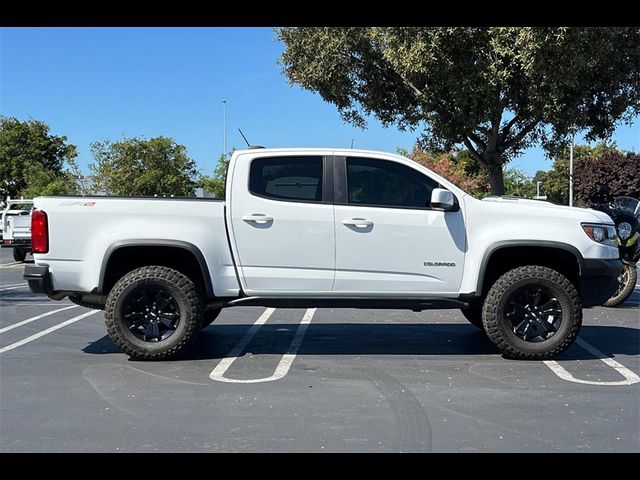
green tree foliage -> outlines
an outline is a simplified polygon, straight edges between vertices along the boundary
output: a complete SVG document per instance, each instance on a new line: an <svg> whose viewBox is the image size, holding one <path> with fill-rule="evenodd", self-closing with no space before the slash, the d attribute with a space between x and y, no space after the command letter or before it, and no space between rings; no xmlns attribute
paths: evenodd
<svg viewBox="0 0 640 480"><path fill-rule="evenodd" d="M514 167L504 169L504 176L505 194L527 198L531 198L536 195L536 183L521 170Z"/></svg>
<svg viewBox="0 0 640 480"><path fill-rule="evenodd" d="M554 156L572 129L585 132L588 141L609 137L620 120L629 120L640 111L640 71L637 52L640 47L640 28L534 27L288 27L276 30L286 48L280 60L285 75L290 82L320 94L324 100L334 104L346 121L364 128L366 115L374 114L385 125L395 124L401 129L425 128L422 143L427 151L450 151L463 144L489 175L492 193L504 194L503 165L531 145L540 144Z"/></svg>
<svg viewBox="0 0 640 480"><path fill-rule="evenodd" d="M106 190L110 195L172 196L193 196L197 176L196 163L187 155L185 146L176 143L173 139L161 136L149 139L137 138L127 138L116 142L104 141L91 144L94 161L89 166L97 188Z"/></svg>
<svg viewBox="0 0 640 480"><path fill-rule="evenodd" d="M69 173L64 170L65 164L72 166L77 155L77 151L74 145L67 143L67 137L52 135L49 131L49 126L40 121L31 119L26 121L21 121L14 117L0 117L0 194L3 198L7 196L16 197L20 196L31 197L38 195L57 194L70 194L75 192L75 184Z"/></svg>
<svg viewBox="0 0 640 480"><path fill-rule="evenodd" d="M611 201L615 197L625 195L640 198L640 154L630 152L608 151L599 156L593 156L582 160L574 169L574 190L578 204L588 206L592 203L602 203Z"/></svg>
<svg viewBox="0 0 640 480"><path fill-rule="evenodd" d="M201 175L199 182L200 186L204 187L205 190L213 194L217 198L224 198L226 189L226 178L231 154L227 155L221 154L215 169L213 176Z"/></svg>

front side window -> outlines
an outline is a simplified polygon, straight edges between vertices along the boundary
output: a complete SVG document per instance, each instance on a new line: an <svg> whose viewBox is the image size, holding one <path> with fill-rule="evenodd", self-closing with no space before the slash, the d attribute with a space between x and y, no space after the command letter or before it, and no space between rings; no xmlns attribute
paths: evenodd
<svg viewBox="0 0 640 480"><path fill-rule="evenodd" d="M352 157L346 159L348 198L348 204L389 207L412 208L429 208L432 190L438 187L438 182L407 166L394 162L384 160Z"/></svg>
<svg viewBox="0 0 640 480"><path fill-rule="evenodd" d="M250 170L249 189L251 193L260 196L280 200L312 202L322 202L323 157L319 156L307 156L305 157L273 157L261 159L254 159L251 164Z"/></svg>

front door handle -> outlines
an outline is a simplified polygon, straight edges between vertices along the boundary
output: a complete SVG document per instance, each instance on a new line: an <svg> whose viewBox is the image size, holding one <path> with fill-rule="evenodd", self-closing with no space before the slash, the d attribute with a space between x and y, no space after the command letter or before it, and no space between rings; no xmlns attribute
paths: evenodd
<svg viewBox="0 0 640 480"><path fill-rule="evenodd" d="M264 224L266 223L273 222L273 217L263 214L256 213L254 214L246 215L242 217L242 220L248 222L252 222Z"/></svg>
<svg viewBox="0 0 640 480"><path fill-rule="evenodd" d="M349 218L351 219L346 219L342 221L343 225L350 226L354 226L359 228L363 228L370 227L374 225L374 222L368 219L362 218Z"/></svg>

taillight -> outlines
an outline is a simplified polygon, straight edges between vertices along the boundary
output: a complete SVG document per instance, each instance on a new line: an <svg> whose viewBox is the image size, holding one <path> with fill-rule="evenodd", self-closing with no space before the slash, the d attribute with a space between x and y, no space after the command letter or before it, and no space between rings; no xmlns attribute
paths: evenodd
<svg viewBox="0 0 640 480"><path fill-rule="evenodd" d="M41 210L33 209L31 216L31 233L32 253L48 253L48 227L47 216L45 212Z"/></svg>

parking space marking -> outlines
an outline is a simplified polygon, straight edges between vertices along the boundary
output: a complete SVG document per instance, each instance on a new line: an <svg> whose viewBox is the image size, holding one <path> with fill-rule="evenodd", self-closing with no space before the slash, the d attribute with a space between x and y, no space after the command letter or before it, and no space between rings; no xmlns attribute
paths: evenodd
<svg viewBox="0 0 640 480"><path fill-rule="evenodd" d="M559 377L564 380L581 384L609 386L616 386L631 385L640 382L640 377L634 372L605 354L581 338L577 338L576 343L607 365L611 367L619 373L626 380L618 381L606 381L608 382L584 380L576 378L556 361L550 360L543 362Z"/></svg>
<svg viewBox="0 0 640 480"><path fill-rule="evenodd" d="M10 287L27 285L27 283L22 282L24 283L19 283L4 285L0 285L0 289L2 289L6 287Z"/></svg>
<svg viewBox="0 0 640 480"><path fill-rule="evenodd" d="M23 262L11 262L13 263L2 264L1 263L0 268L4 268L2 269L9 268L15 268L23 266Z"/></svg>
<svg viewBox="0 0 640 480"><path fill-rule="evenodd" d="M316 311L315 307L306 310L306 311L286 352L282 357L272 376L256 379L232 379L224 377L225 373L246 347L262 325L263 325L275 309L268 309L263 314L231 352L228 357L224 358L208 376L213 380L226 383L242 383L244 384L268 382L278 380L286 376L296 356L309 325ZM266 313L266 319L262 318Z"/></svg>
<svg viewBox="0 0 640 480"><path fill-rule="evenodd" d="M27 283L23 285L14 286L8 287L2 287L0 288L0 292L2 292L14 290L22 288L27 287Z"/></svg>
<svg viewBox="0 0 640 480"><path fill-rule="evenodd" d="M73 306L69 306L51 311L35 316L0 329L0 334L13 329L32 322L36 321L40 319L54 314L63 311L78 307L75 305L71 305Z"/></svg>
<svg viewBox="0 0 640 480"><path fill-rule="evenodd" d="M24 339L2 348L0 348L0 354L5 352L16 348L31 342L48 334L74 323L87 317L95 314L102 311L100 310L91 310L75 317L30 336Z"/></svg>

